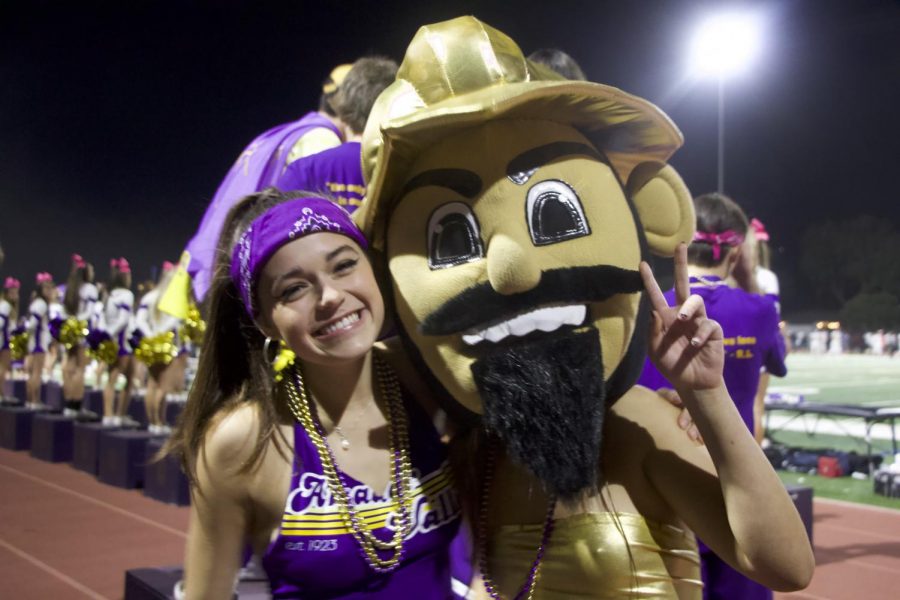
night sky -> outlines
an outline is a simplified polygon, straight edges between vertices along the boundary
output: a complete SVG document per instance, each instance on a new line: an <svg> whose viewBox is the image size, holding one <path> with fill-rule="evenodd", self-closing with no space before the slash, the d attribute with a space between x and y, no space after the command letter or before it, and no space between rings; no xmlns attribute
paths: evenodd
<svg viewBox="0 0 900 600"><path fill-rule="evenodd" d="M20 2L5 0L0 5L0 234L7 258L0 274L18 276L28 289L37 270L48 270L64 281L72 251L95 263L102 279L110 256L125 256L132 262L136 280L146 279L163 259L176 260L226 171L248 142L264 129L294 119L315 107L322 79L333 66L373 52L400 60L418 26L470 13L510 35L527 53L548 45L565 49L581 63L589 78L655 101L679 125L687 141L672 161L695 195L716 189L716 82L690 81L686 76L687 39L701 16L725 2L640 1L596 2L455 1L445 9L425 8L426 3L372 2ZM775 267L781 276L786 313L812 305L795 267L801 234L811 222L868 214L900 224L900 194L895 187L900 147L900 2L888 0L747 3L766 12L768 27L764 53L755 69L726 85L726 192L767 225L777 248Z"/></svg>

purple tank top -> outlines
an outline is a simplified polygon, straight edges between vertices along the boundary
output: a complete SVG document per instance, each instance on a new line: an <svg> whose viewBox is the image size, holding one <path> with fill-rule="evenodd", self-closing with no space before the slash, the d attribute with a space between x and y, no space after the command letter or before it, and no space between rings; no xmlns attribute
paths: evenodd
<svg viewBox="0 0 900 600"><path fill-rule="evenodd" d="M364 560L360 547L341 519L325 478L317 452L302 425L294 424L295 456L290 490L278 535L265 553L262 562L269 578L273 598L396 598L439 599L455 598L451 588L451 568L450 545L459 528L460 507L446 460L446 451L432 425L419 407L406 400L415 494L412 513L413 527L404 544L404 560L393 572L385 574L375 573ZM361 518L378 529L373 530L378 539L389 540L394 532L389 526L396 514L386 509L392 502L385 491L377 491L341 472L344 482Z"/></svg>

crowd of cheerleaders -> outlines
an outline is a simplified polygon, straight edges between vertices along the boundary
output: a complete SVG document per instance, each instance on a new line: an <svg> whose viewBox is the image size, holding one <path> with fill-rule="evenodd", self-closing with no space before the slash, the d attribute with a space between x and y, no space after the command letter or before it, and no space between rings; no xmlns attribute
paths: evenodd
<svg viewBox="0 0 900 600"><path fill-rule="evenodd" d="M49 272L37 272L30 295L23 294L21 281L5 276L0 297L0 389L3 403L19 403L21 399L12 397L9 379L26 379L26 407L37 410L50 408L41 402L41 383L61 378L64 414L86 420L100 420L110 426L137 426L136 422L128 416L128 405L134 387L146 388L145 401L149 428L152 433L169 433L165 418L165 399L168 394L183 391L187 358L202 337L205 326L196 307L191 306L186 315L176 316L159 309L159 301L176 272L176 265L168 261L163 262L159 280L139 282L134 293L130 264L125 258L112 258L108 282L96 282L94 266L78 254L72 254L70 272L65 283L58 285ZM103 415L98 415L83 407L86 373L103 392Z"/></svg>

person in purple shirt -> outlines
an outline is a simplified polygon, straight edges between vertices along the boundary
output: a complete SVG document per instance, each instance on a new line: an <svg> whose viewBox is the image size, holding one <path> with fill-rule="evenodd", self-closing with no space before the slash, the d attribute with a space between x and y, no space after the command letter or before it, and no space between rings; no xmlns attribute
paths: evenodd
<svg viewBox="0 0 900 600"><path fill-rule="evenodd" d="M786 375L785 346L779 327L778 315L773 299L728 286L726 282L738 262L749 224L745 214L735 202L722 194L712 193L697 197L694 201L698 231L688 249L688 271L690 278L690 292L701 297L705 303L708 317L719 322L723 329L725 352L724 378L727 389L751 433L762 425L754 422L754 402L762 368L777 378ZM701 544L701 554L705 599L745 600L771 598L772 592L734 570ZM654 390L672 387L648 359L638 383ZM673 306L675 294L674 289L666 294L667 301Z"/></svg>
<svg viewBox="0 0 900 600"><path fill-rule="evenodd" d="M222 181L207 208L194 235L184 248L190 257L187 270L191 277L194 295L198 301L203 301L210 286L215 259L215 248L226 217L233 206L244 196L275 184L288 165L299 159L339 145L346 139L347 127L337 116L332 102L352 65L344 64L334 68L323 84L318 110L309 112L299 119L270 128L255 138L240 154Z"/></svg>
<svg viewBox="0 0 900 600"><path fill-rule="evenodd" d="M378 95L395 79L398 66L395 61L380 57L364 57L356 61L346 76L332 103L339 119L347 126L346 142L338 146L292 162L277 180L276 187L284 191L297 190L322 194L332 198L351 213L360 205L365 194L365 188L360 157L361 150L360 141L371 109Z"/></svg>

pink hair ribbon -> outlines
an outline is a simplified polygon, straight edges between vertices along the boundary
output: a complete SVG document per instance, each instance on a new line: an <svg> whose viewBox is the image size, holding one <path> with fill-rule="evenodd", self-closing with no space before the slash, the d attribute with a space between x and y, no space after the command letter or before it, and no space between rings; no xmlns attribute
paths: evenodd
<svg viewBox="0 0 900 600"><path fill-rule="evenodd" d="M121 258L114 258L110 260L110 269L118 270L119 272L126 273L130 273L131 271L130 266L128 262L125 258L119 257Z"/></svg>
<svg viewBox="0 0 900 600"><path fill-rule="evenodd" d="M82 256L76 253L72 255L72 261L76 268L82 269L86 267L86 263Z"/></svg>
<svg viewBox="0 0 900 600"><path fill-rule="evenodd" d="M762 222L756 218L753 218L750 223L750 226L753 228L756 238L761 241L769 241L770 237Z"/></svg>
<svg viewBox="0 0 900 600"><path fill-rule="evenodd" d="M12 277L6 277L4 284L4 289L9 289L20 288L21 286L20 281Z"/></svg>
<svg viewBox="0 0 900 600"><path fill-rule="evenodd" d="M38 285L42 284L46 282L52 282L53 279L51 274L47 272L39 272L36 276L36 282Z"/></svg>
<svg viewBox="0 0 900 600"><path fill-rule="evenodd" d="M694 234L693 241L705 243L712 245L713 253L713 260L719 261L721 254L721 246L737 247L743 243L744 237L732 230L727 230L723 232L715 233L698 231Z"/></svg>

